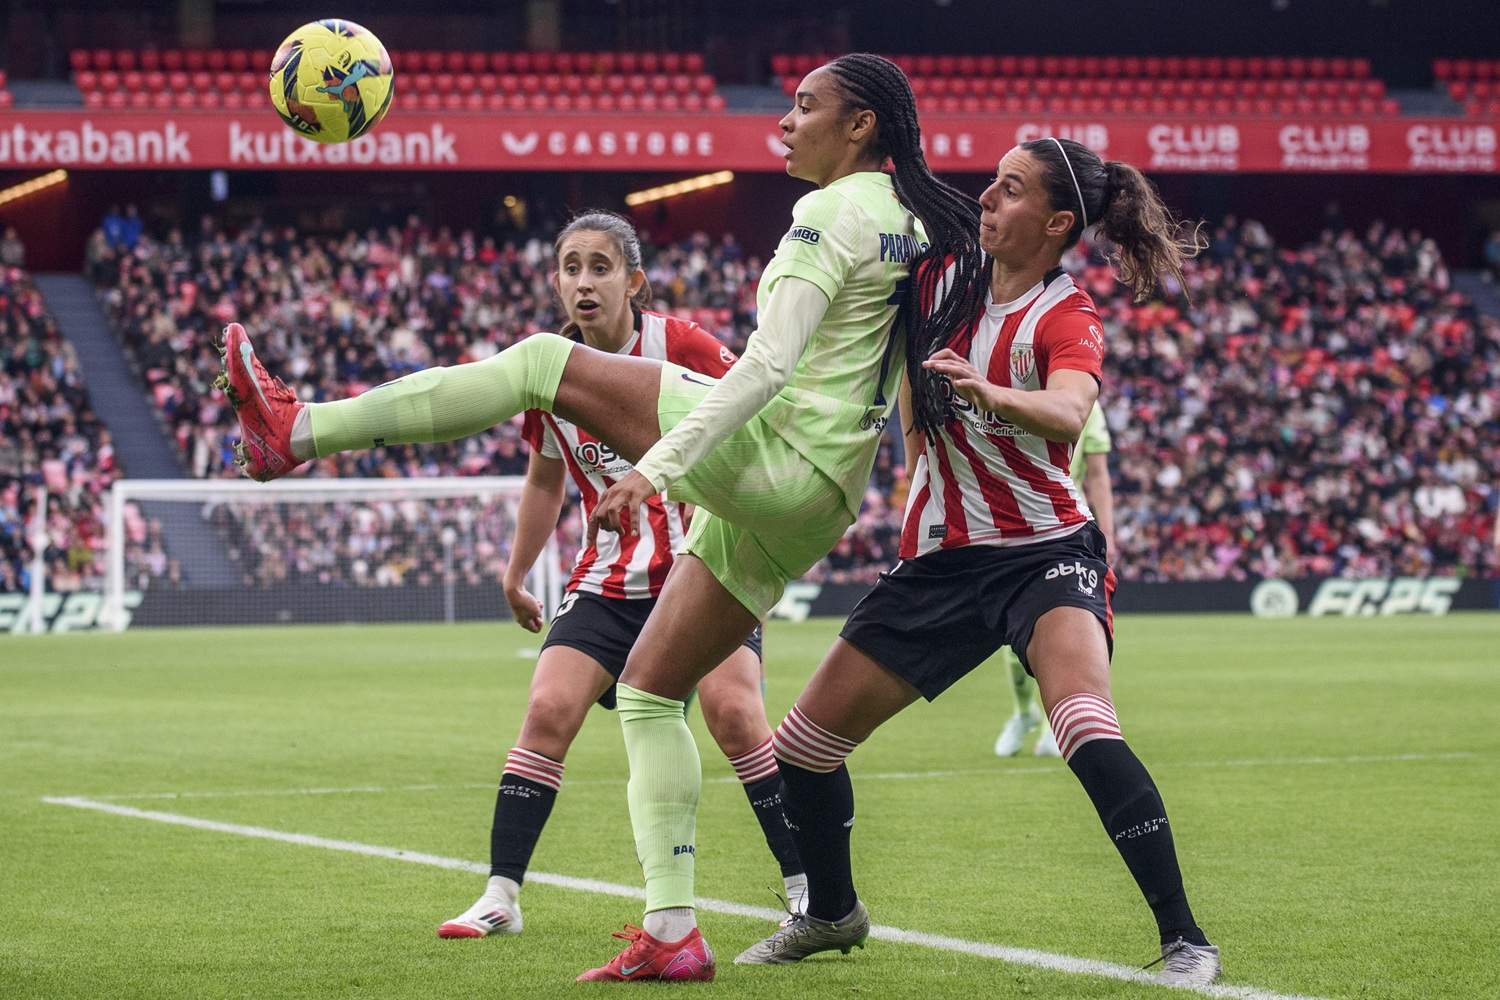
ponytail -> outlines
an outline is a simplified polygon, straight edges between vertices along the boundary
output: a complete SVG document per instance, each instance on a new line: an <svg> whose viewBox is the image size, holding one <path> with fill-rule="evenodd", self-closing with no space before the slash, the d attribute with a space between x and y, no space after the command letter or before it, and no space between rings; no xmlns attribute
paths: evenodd
<svg viewBox="0 0 1500 1000"><path fill-rule="evenodd" d="M1069 247L1083 235L1084 221L1097 222L1096 230L1111 246L1108 253L1121 281L1131 289L1136 301L1143 301L1161 286L1162 280L1169 276L1182 283L1184 260L1195 256L1207 245L1200 232L1201 224L1186 227L1171 214L1154 186L1137 168L1120 161L1103 161L1096 153L1074 140L1048 137L1023 143L1021 147L1043 165L1045 185L1054 210L1074 212L1075 222L1065 241Z"/></svg>

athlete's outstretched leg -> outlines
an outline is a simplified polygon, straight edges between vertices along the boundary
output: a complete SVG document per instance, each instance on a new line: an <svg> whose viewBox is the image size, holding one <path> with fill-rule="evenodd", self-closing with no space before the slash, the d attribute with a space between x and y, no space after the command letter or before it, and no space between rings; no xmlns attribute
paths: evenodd
<svg viewBox="0 0 1500 1000"><path fill-rule="evenodd" d="M713 959L696 926L694 910L694 864L696 853L696 815L701 783L701 766L696 744L684 718L684 697L713 669L731 655L757 625L758 617L737 600L697 557L687 552L676 559L656 605L631 652L617 688L617 703L630 769L627 797L638 857L646 880L646 911L641 936L602 967L582 973L580 981L632 979L643 968L654 977L662 969L680 967L684 978L713 978Z"/></svg>
<svg viewBox="0 0 1500 1000"><path fill-rule="evenodd" d="M530 860L559 792L564 770L564 759L591 706L614 683L611 674L592 656L573 648L556 644L543 650L532 679L527 710L515 745L507 755L495 799L490 845L490 874L484 894L465 912L439 926L437 933L440 938L478 938L497 933L520 934L523 922L518 898Z"/></svg>
<svg viewBox="0 0 1500 1000"><path fill-rule="evenodd" d="M629 460L636 460L660 437L657 404L660 391L660 365L654 361L599 352L553 334L535 334L484 361L417 372L348 399L307 405L262 367L242 326L232 323L225 329L225 388L240 420L242 433L241 461L250 477L267 481L285 474L306 460L343 451L388 445L446 441L470 435L532 408L555 412L595 435Z"/></svg>
<svg viewBox="0 0 1500 1000"><path fill-rule="evenodd" d="M781 873L789 909L799 913L804 904L806 876L784 816L782 782L772 750L772 739L763 701L761 658L747 645L742 645L727 659L708 673L698 686L704 721L711 735L734 769Z"/></svg>
<svg viewBox="0 0 1500 1000"><path fill-rule="evenodd" d="M1210 945L1194 920L1183 885L1174 843L1163 801L1152 778L1124 740L1110 697L1107 649L1104 628L1091 611L1067 606L1053 608L1038 619L1027 650L1027 660L1038 680L1041 696L1064 759L1083 785L1110 836L1155 916L1166 963L1163 979L1181 985L1206 985L1219 975L1218 949Z"/></svg>
<svg viewBox="0 0 1500 1000"><path fill-rule="evenodd" d="M881 666L861 650L840 637L773 736L773 745L785 786L783 808L807 872L809 896L805 912L736 958L738 964L777 964L797 961L817 952L836 949L845 952L864 943L870 920L853 887L850 840L855 814L852 787L845 759L873 730L920 697L917 689Z"/></svg>

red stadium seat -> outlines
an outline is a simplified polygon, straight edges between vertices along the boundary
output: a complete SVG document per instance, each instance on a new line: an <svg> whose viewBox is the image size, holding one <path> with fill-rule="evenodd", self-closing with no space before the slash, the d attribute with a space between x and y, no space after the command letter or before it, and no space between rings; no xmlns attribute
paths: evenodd
<svg viewBox="0 0 1500 1000"><path fill-rule="evenodd" d="M222 106L227 110L239 110L246 107L249 99L249 95L238 91L230 91L222 95Z"/></svg>
<svg viewBox="0 0 1500 1000"><path fill-rule="evenodd" d="M132 50L115 50L113 53L113 68L122 72L136 69L137 64L136 59L136 53Z"/></svg>
<svg viewBox="0 0 1500 1000"><path fill-rule="evenodd" d="M661 67L659 54L654 52L645 52L640 55L639 59L640 71L646 74L653 74L659 72Z"/></svg>
<svg viewBox="0 0 1500 1000"><path fill-rule="evenodd" d="M528 105L528 95L514 91L506 94L506 109L510 111L523 111L527 109Z"/></svg>
<svg viewBox="0 0 1500 1000"><path fill-rule="evenodd" d="M441 110L442 106L442 100L440 94L430 92L420 95L420 101L422 109L432 111Z"/></svg>
<svg viewBox="0 0 1500 1000"><path fill-rule="evenodd" d="M196 105L196 95L191 91L184 91L171 94L171 98L173 107L178 110L192 110Z"/></svg>
<svg viewBox="0 0 1500 1000"><path fill-rule="evenodd" d="M273 51L269 49L255 49L250 52L249 61L250 67L258 72L268 72L274 55Z"/></svg>
<svg viewBox="0 0 1500 1000"><path fill-rule="evenodd" d="M199 72L206 69L206 59L204 50L198 49L191 49L184 52L184 68L191 72Z"/></svg>
<svg viewBox="0 0 1500 1000"><path fill-rule="evenodd" d="M489 92L484 95L485 106L487 110L497 112L502 111L506 109L507 95L499 92Z"/></svg>
<svg viewBox="0 0 1500 1000"><path fill-rule="evenodd" d="M82 70L75 73L74 81L79 90L86 94L97 91L99 87L98 74L90 70Z"/></svg>
<svg viewBox="0 0 1500 1000"><path fill-rule="evenodd" d="M144 88L144 77L139 71L132 70L127 72L122 73L120 77L122 87L128 91L142 91Z"/></svg>
<svg viewBox="0 0 1500 1000"><path fill-rule="evenodd" d="M209 71L220 72L225 71L228 67L228 56L225 50L214 49L210 50L205 53L205 66Z"/></svg>
<svg viewBox="0 0 1500 1000"><path fill-rule="evenodd" d="M596 106L598 111L607 113L618 110L618 100L615 94L611 93L602 93L596 99Z"/></svg>
<svg viewBox="0 0 1500 1000"><path fill-rule="evenodd" d="M640 65L639 54L635 52L620 52L617 58L617 66L619 71L626 74L634 74L640 72Z"/></svg>
<svg viewBox="0 0 1500 1000"><path fill-rule="evenodd" d="M152 95L142 90L127 91L128 106L133 109L142 110L149 108Z"/></svg>
<svg viewBox="0 0 1500 1000"><path fill-rule="evenodd" d="M242 48L228 51L227 58L228 69L236 73L245 72L251 69L250 53ZM264 72L268 71L268 67L256 67Z"/></svg>
<svg viewBox="0 0 1500 1000"><path fill-rule="evenodd" d="M629 92L618 94L617 101L617 105L620 111L625 112L634 112L639 110L639 99L637 95Z"/></svg>
<svg viewBox="0 0 1500 1000"><path fill-rule="evenodd" d="M705 98L704 105L707 111L716 113L724 111L726 104L725 99L720 95L716 93Z"/></svg>
<svg viewBox="0 0 1500 1000"><path fill-rule="evenodd" d="M562 93L563 89L563 79L559 74L553 73L547 73L537 77L538 84L542 92L548 95L556 95Z"/></svg>
<svg viewBox="0 0 1500 1000"><path fill-rule="evenodd" d="M691 73L700 73L704 71L704 60L701 54L697 53L688 53L683 55L682 70Z"/></svg>
<svg viewBox="0 0 1500 1000"><path fill-rule="evenodd" d="M418 63L423 71L435 75L444 69L445 53L440 51L433 51L429 50L417 54Z"/></svg>
<svg viewBox="0 0 1500 1000"><path fill-rule="evenodd" d="M267 86L267 77L262 74L246 71L235 74L235 89L246 94L264 91Z"/></svg>
<svg viewBox="0 0 1500 1000"><path fill-rule="evenodd" d="M443 65L443 70L452 74L458 74L464 72L466 68L467 53L459 51L451 51L444 54Z"/></svg>
<svg viewBox="0 0 1500 1000"><path fill-rule="evenodd" d="M556 52L553 57L553 71L566 75L585 71L587 55L583 53L567 52Z"/></svg>
<svg viewBox="0 0 1500 1000"><path fill-rule="evenodd" d="M84 93L84 106L88 108L101 108L105 106L105 95L100 91L94 90Z"/></svg>
<svg viewBox="0 0 1500 1000"><path fill-rule="evenodd" d="M120 74L112 70L105 70L98 74L99 87L108 92L113 92L121 89L121 83Z"/></svg>
<svg viewBox="0 0 1500 1000"><path fill-rule="evenodd" d="M170 73L182 70L184 65L183 54L180 50L170 49L161 51L160 62L162 69Z"/></svg>
<svg viewBox="0 0 1500 1000"><path fill-rule="evenodd" d="M703 110L704 104L704 100L703 96L695 92L689 92L682 98L682 106L684 111L693 112L698 112Z"/></svg>
<svg viewBox="0 0 1500 1000"><path fill-rule="evenodd" d="M116 90L111 90L105 96L105 106L111 109L124 109L127 105L127 97L122 91Z"/></svg>
<svg viewBox="0 0 1500 1000"><path fill-rule="evenodd" d="M647 79L647 89L652 92L661 95L670 92L672 89L670 76L660 73L654 73Z"/></svg>
<svg viewBox="0 0 1500 1000"><path fill-rule="evenodd" d="M404 79L410 80L410 85L413 91L419 93L426 93L434 90L433 75L423 72L405 74Z"/></svg>
<svg viewBox="0 0 1500 1000"><path fill-rule="evenodd" d="M69 65L71 70L75 73L91 69L91 62L89 54L86 50L76 49L69 52Z"/></svg>
<svg viewBox="0 0 1500 1000"><path fill-rule="evenodd" d="M190 80L189 75L184 71L178 70L167 74L167 90L171 92L179 92L187 90L190 85Z"/></svg>

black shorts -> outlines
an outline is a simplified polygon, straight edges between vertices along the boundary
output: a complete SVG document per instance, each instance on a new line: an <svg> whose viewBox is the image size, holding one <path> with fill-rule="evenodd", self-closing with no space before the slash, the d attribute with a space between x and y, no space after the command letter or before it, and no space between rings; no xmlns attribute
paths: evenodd
<svg viewBox="0 0 1500 1000"><path fill-rule="evenodd" d="M842 638L918 689L930 701L1003 647L1009 645L1030 674L1026 651L1036 622L1045 612L1064 605L1091 610L1104 626L1111 654L1113 646L1111 596L1116 582L1105 560L1105 539L1093 522L1063 539L1013 547L969 546L936 552L899 563L892 571L882 574L873 589L858 603L841 632Z"/></svg>
<svg viewBox="0 0 1500 1000"><path fill-rule="evenodd" d="M589 592L574 591L565 595L558 612L554 617L542 646L543 651L552 646L562 646L582 652L595 660L617 681L623 671L630 651L657 602L655 598L624 599L608 598ZM763 643L762 628L758 624L742 644L761 658ZM615 709L616 688L612 685L597 701L607 709Z"/></svg>

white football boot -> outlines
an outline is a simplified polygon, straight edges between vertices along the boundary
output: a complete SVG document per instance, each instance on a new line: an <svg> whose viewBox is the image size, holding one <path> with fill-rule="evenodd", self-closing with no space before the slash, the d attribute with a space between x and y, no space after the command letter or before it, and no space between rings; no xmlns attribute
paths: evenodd
<svg viewBox="0 0 1500 1000"><path fill-rule="evenodd" d="M1041 725L1041 715L1017 713L1008 720L995 742L994 751L996 755L1003 758L1017 755L1027 737Z"/></svg>
<svg viewBox="0 0 1500 1000"><path fill-rule="evenodd" d="M487 891L464 913L440 925L436 935L441 938L481 938L494 934L520 934L523 926L522 914L512 888L515 883L502 877L491 877Z"/></svg>
<svg viewBox="0 0 1500 1000"><path fill-rule="evenodd" d="M1163 970L1156 975L1156 981L1164 985L1183 987L1203 987L1214 983L1222 973L1219 947L1213 945L1199 946L1180 939L1162 945Z"/></svg>
<svg viewBox="0 0 1500 1000"><path fill-rule="evenodd" d="M1038 757L1062 757L1061 751L1057 743L1055 735L1052 731L1050 725L1043 724L1041 734L1033 750L1034 755Z"/></svg>

